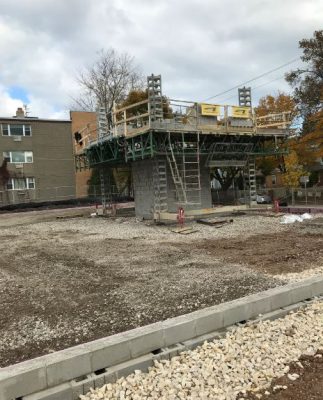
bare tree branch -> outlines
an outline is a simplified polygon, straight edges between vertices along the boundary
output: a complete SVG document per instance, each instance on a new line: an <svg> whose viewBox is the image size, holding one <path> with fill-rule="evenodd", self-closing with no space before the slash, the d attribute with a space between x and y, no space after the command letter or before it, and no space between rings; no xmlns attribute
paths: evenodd
<svg viewBox="0 0 323 400"><path fill-rule="evenodd" d="M77 80L81 89L81 96L73 100L76 107L83 110L92 111L99 105L105 109L108 123L108 128L111 128L112 122L111 113L114 103L121 103L126 97L131 90L143 89L144 85L144 79L138 68L135 64L134 58L126 53L119 53L112 48L107 50L101 50L96 61L77 76Z"/></svg>

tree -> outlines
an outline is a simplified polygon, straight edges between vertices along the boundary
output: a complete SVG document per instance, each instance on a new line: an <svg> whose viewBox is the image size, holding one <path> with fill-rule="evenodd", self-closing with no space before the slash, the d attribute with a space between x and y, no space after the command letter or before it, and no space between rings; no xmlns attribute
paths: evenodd
<svg viewBox="0 0 323 400"><path fill-rule="evenodd" d="M77 99L73 99L80 109L94 110L98 104L105 109L109 129L112 125L112 117L111 113L113 109L114 103L122 103L126 98L130 91L135 90L140 90L143 86L143 78L134 62L134 58L126 53L119 53L115 49L101 50L96 61L89 67L79 74L77 79L82 91L81 96Z"/></svg>
<svg viewBox="0 0 323 400"><path fill-rule="evenodd" d="M259 169L264 177L271 175L273 170L278 167L279 163L277 159L273 156L268 156L266 157L257 158L256 161L256 165L257 169Z"/></svg>
<svg viewBox="0 0 323 400"><path fill-rule="evenodd" d="M223 191L227 191L229 189L238 173L242 169L239 167L226 167L224 168L218 169L214 169L211 174L211 177L216 179L220 184Z"/></svg>
<svg viewBox="0 0 323 400"><path fill-rule="evenodd" d="M121 108L133 105L134 104L142 101L148 99L148 92L146 88L146 90L136 89L138 90L133 89L135 90L131 90L121 104L118 104L118 108ZM141 104L141 105L131 108L127 110L127 118L142 114L147 113L148 109L148 108L147 104Z"/></svg>
<svg viewBox="0 0 323 400"><path fill-rule="evenodd" d="M311 119L315 119L314 127L312 131L290 141L289 147L296 151L298 155L300 161L303 166L309 168L316 163L319 159L323 157L323 111L318 112L318 113L311 117Z"/></svg>
<svg viewBox="0 0 323 400"><path fill-rule="evenodd" d="M295 116L295 103L292 97L280 91L277 96L268 95L260 99L258 107L255 108L256 116L263 116L274 113L290 112ZM213 171L212 176L219 181L221 188L225 191L229 189L241 168L232 167L218 169ZM275 167L279 167L280 161L271 156L269 157L261 157L256 160L257 168L259 168L265 176L269 175Z"/></svg>
<svg viewBox="0 0 323 400"><path fill-rule="evenodd" d="M282 175L282 180L284 185L290 188L294 188L299 186L299 181L301 176L306 175L306 173L301 165L300 165L298 157L296 152L292 150L288 155L284 157L285 168L285 172Z"/></svg>
<svg viewBox="0 0 323 400"><path fill-rule="evenodd" d="M118 194L123 195L127 192L127 196L130 196L131 187L132 183L131 174L131 168L128 164L127 166L113 168L112 173L113 171L113 176Z"/></svg>
<svg viewBox="0 0 323 400"><path fill-rule="evenodd" d="M319 120L312 117L322 110L323 94L323 30L314 31L313 38L309 39L304 39L299 42L299 47L304 51L301 60L307 65L303 68L299 68L286 74L286 79L294 89L293 97L297 105L298 110L304 121L303 124L302 133L305 134L312 132Z"/></svg>
<svg viewBox="0 0 323 400"><path fill-rule="evenodd" d="M265 115L286 112L291 112L291 120L295 117L297 112L295 103L292 96L282 92L278 92L277 96L269 95L265 96L260 99L258 105L255 109L256 115L260 117ZM282 169L282 163L281 159L276 156L267 156L263 157L256 158L256 163L257 167L262 173L265 177L271 174L274 169L278 168ZM272 144L269 145L272 147Z"/></svg>
<svg viewBox="0 0 323 400"><path fill-rule="evenodd" d="M138 89L134 89L130 91L129 92L126 97L119 106L120 108L125 107L142 101L148 99L148 92L146 88L146 90Z"/></svg>
<svg viewBox="0 0 323 400"><path fill-rule="evenodd" d="M264 97L262 97L259 101L258 107L255 108L255 112L257 116L264 116L269 114L287 112L291 112L293 117L295 116L296 110L296 105L292 97L292 96L286 94L282 92L278 92L277 96L268 95Z"/></svg>
<svg viewBox="0 0 323 400"><path fill-rule="evenodd" d="M322 108L323 100L323 30L313 32L313 38L308 39L304 39L299 42L299 47L303 50L303 54L300 59L305 63L305 67L292 71L286 75L286 79L294 89L294 97L298 111L303 121L300 137L295 139L290 142L290 147L297 152L300 163L308 169L315 164L318 159L323 156L323 112Z"/></svg>

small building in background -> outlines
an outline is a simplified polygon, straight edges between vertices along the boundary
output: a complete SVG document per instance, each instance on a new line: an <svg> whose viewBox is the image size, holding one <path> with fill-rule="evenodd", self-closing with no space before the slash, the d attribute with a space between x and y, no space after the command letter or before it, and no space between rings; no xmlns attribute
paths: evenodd
<svg viewBox="0 0 323 400"><path fill-rule="evenodd" d="M273 170L271 174L266 176L265 181L265 187L269 189L278 188L283 187L284 185L282 179L282 174L280 169L278 168L277 168Z"/></svg>
<svg viewBox="0 0 323 400"><path fill-rule="evenodd" d="M71 127L73 145L75 154L83 150L83 147L87 145L91 140L97 139L97 132L96 127L97 119L96 112L76 111L70 111ZM92 174L92 170L88 169L84 169L82 170L76 171L76 198L82 198L87 197L89 193L89 181Z"/></svg>
<svg viewBox="0 0 323 400"><path fill-rule="evenodd" d="M71 136L71 120L63 120L45 119L27 116L22 108L18 108L14 117L0 117L0 164L2 173L0 181L0 205L48 201L63 201L75 198L75 168L72 137Z"/></svg>

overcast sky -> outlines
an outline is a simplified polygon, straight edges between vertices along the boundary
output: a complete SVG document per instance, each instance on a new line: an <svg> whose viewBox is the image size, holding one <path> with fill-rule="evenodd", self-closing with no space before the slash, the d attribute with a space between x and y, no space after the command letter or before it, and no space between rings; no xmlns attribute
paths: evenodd
<svg viewBox="0 0 323 400"><path fill-rule="evenodd" d="M314 30L322 29L323 13L323 1L318 0L120 0L0 0L0 116L12 116L18 106L28 103L32 115L42 117L67 118L72 96L77 96L78 88L75 78L79 70L93 63L100 49L112 47L121 52L125 51L134 56L138 65L144 74L161 74L163 81L163 94L175 98L199 101L203 100L290 61L299 56L298 40L312 36ZM297 61L285 67L251 83L254 103L262 96L270 93L275 94L279 90L290 91L283 78L285 72L300 65ZM237 89L222 96L217 97L209 102L235 104L237 100Z"/></svg>

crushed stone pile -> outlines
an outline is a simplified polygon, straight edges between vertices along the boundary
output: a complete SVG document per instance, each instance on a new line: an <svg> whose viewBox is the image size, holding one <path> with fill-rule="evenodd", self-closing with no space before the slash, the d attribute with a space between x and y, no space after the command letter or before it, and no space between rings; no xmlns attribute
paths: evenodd
<svg viewBox="0 0 323 400"><path fill-rule="evenodd" d="M154 366L150 368L148 373L136 372L124 378L120 378L115 384L106 384L101 389L92 390L86 395L79 396L83 400L112 399L131 400L157 399L161 400L190 399L206 399L229 400L243 399L243 395L248 391L257 392L270 386L271 380L289 373L288 364L299 359L301 355L314 355L318 350L323 348L323 301L318 301L306 307L277 320L256 323L248 322L244 327L235 327L222 338L205 344L192 351L185 351L170 360L155 361Z"/></svg>

